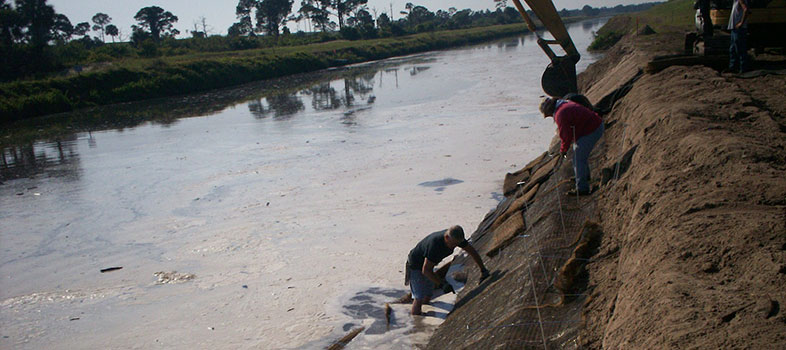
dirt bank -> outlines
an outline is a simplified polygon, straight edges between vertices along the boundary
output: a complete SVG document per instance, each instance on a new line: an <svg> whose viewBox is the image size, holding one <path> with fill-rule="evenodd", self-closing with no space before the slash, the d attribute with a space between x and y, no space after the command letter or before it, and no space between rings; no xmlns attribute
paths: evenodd
<svg viewBox="0 0 786 350"><path fill-rule="evenodd" d="M593 178L605 183L589 198L566 197L572 174L570 157L563 161L545 155L506 177L506 199L484 219L472 238L486 258L493 277L478 286L476 269L469 263L469 282L458 296L456 307L432 338L428 348L499 349L506 348L639 349L786 349L786 292L786 132L786 75L767 75L745 79L701 66L673 66L654 74L640 73L654 56L678 52L682 42L679 33L625 38L580 77L581 90L596 104L608 96L620 97L604 120L608 129L591 156ZM630 83L624 96L613 92L625 83Z"/></svg>

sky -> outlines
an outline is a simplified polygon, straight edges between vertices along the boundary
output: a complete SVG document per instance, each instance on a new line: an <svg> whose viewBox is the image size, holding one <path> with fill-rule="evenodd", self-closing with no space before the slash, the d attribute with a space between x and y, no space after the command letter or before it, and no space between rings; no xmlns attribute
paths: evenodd
<svg viewBox="0 0 786 350"><path fill-rule="evenodd" d="M179 37L188 37L196 22L203 16L206 20L210 34L226 34L227 30L232 23L236 22L235 11L238 0L109 0L105 1L87 0L49 0L48 3L54 7L56 12L65 14L74 25L81 22L91 22L92 16L99 12L107 14L112 18L112 24L116 25L124 36L128 37L131 32L130 26L137 23L133 18L139 9L149 6L158 6L172 13L180 19L174 26L182 33ZM389 13L392 4L395 19L400 17L399 11L404 10L404 5L408 2L424 6L434 12L440 9L446 9L454 7L460 10L468 8L475 11L489 9L494 10L494 0L458 0L454 1L440 0L368 0L368 7L373 16L375 8L378 14ZM593 7L612 7L620 4L627 5L658 0L554 0L555 6L558 10L563 8L572 9L580 8L587 4ZM290 24L289 27L294 31L300 29L305 30L305 24ZM300 8L300 0L295 0L293 6L293 12ZM512 1L508 1L509 6L513 6Z"/></svg>

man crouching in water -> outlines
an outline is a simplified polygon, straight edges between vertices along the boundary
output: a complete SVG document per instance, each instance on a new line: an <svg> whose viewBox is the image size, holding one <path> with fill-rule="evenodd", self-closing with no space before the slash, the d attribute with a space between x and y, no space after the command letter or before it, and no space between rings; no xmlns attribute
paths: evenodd
<svg viewBox="0 0 786 350"><path fill-rule="evenodd" d="M480 256L464 237L464 232L461 226L455 225L446 230L438 231L430 234L420 241L409 253L407 264L410 288L414 299L411 311L411 315L422 315L421 306L429 303L434 289L439 288L446 292L453 292L452 286L438 277L434 271L434 267L445 258L452 254L456 246L460 247L466 251L480 268L482 281L489 276L489 272L484 265Z"/></svg>

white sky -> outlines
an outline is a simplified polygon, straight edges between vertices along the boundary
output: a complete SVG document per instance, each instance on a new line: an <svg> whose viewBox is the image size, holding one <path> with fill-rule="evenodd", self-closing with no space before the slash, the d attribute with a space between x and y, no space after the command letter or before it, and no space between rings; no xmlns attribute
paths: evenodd
<svg viewBox="0 0 786 350"><path fill-rule="evenodd" d="M92 16L99 12L108 14L112 19L112 24L116 25L126 37L131 33L131 25L137 23L133 18L139 9L149 6L158 6L176 15L180 20L174 26L182 33L179 37L188 37L193 25L200 17L204 16L208 25L212 28L211 34L226 34L228 27L236 21L235 10L238 0L109 0L105 1L87 0L49 0L48 3L54 7L56 12L65 14L75 26L78 22L91 22ZM455 6L459 10L468 8L475 11L495 8L493 0L458 0L454 1L438 0L368 0L368 6L370 10L376 9L378 13L389 13L392 4L395 19L400 17L399 11L404 10L404 5L408 2L426 7L433 12ZM555 5L558 10L563 8L572 9L580 8L587 4L593 7L611 7L621 4L626 5L647 2L657 0L554 0ZM295 0L293 7L293 12L300 8L300 0ZM295 23L288 26L295 31L299 28ZM509 6L513 6L512 1L508 1ZM305 29L304 25L300 28Z"/></svg>

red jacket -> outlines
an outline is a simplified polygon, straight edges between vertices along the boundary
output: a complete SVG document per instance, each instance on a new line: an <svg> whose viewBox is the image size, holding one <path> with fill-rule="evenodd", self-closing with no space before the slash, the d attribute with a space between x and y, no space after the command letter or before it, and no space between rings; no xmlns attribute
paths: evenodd
<svg viewBox="0 0 786 350"><path fill-rule="evenodd" d="M598 114L591 110L577 103L570 101L565 101L558 106L554 114L554 120L557 125L561 142L560 152L567 152L568 148L574 141L574 129L571 127L575 127L575 135L576 139L580 138L589 134L596 130L600 125L602 121Z"/></svg>

